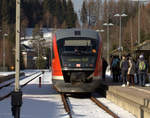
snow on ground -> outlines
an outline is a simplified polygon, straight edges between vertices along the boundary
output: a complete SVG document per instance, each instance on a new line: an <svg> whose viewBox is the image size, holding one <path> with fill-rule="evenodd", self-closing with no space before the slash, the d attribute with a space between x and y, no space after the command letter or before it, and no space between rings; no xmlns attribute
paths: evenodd
<svg viewBox="0 0 150 118"><path fill-rule="evenodd" d="M52 87L51 74L52 73L47 71L44 75L41 75L42 79L42 86L43 87L39 88L39 78L38 78L31 82L26 86L22 89L23 93L23 104L21 108L21 118L69 118L68 114L65 112L63 104L61 98L61 97ZM73 115L73 118L112 118L106 112L97 107L93 102L88 99L80 98L76 98L72 97L68 99L70 102ZM121 117L119 118L135 118L134 116L121 108L114 104L108 100L99 97L98 99L105 103L109 108L114 110L116 114L117 114ZM13 118L11 114L11 101L10 97L2 101L0 101L0 118ZM25 80L20 82L22 85L25 81Z"/></svg>
<svg viewBox="0 0 150 118"><path fill-rule="evenodd" d="M23 103L24 101L22 108L21 114L21 118L68 118L68 114L65 112L62 101L61 100L61 96L52 89L51 82L51 74L48 72L47 71L44 75L44 80L42 82L42 86L43 87L39 88L39 83L38 79L37 79L33 81L27 86L24 88L23 89L23 94L24 92L23 99Z"/></svg>
<svg viewBox="0 0 150 118"><path fill-rule="evenodd" d="M13 74L15 74L15 72L13 71L9 72L0 72L0 76L7 76Z"/></svg>
<svg viewBox="0 0 150 118"><path fill-rule="evenodd" d="M23 72L25 73L25 76L22 76L21 75L20 80L24 79L25 77L26 76L26 77L36 73L38 72L42 72L38 70L24 70ZM0 83L0 87L5 85L14 81L15 78L13 78L9 80L4 82ZM8 73L10 72L6 72L6 73L5 75L5 72L3 72L5 76L6 74L7 75L9 73L9 74L13 73L14 74L16 72L12 72Z"/></svg>
<svg viewBox="0 0 150 118"><path fill-rule="evenodd" d="M50 72L46 72L43 77L42 75L41 77L45 79L43 80L42 81L42 88L39 88L39 78L38 78L33 81L28 85L22 89L23 93L23 104L21 108L21 118L69 118L67 113L65 112L62 101L61 100L61 96L52 89L51 82L51 74ZM0 102L0 118L13 118L11 115L11 101L10 96L9 98L4 100ZM25 79L24 82L20 82L21 84L25 83Z"/></svg>
<svg viewBox="0 0 150 118"><path fill-rule="evenodd" d="M25 76L27 76L35 72L39 72L41 70L34 70L26 69L28 70L24 70L20 71L25 73ZM10 71L8 72L0 72L0 76L9 76L7 75L15 74L15 71Z"/></svg>
<svg viewBox="0 0 150 118"><path fill-rule="evenodd" d="M69 98L72 108L73 118L114 118L111 116L103 110L101 109L93 102L88 98Z"/></svg>
<svg viewBox="0 0 150 118"><path fill-rule="evenodd" d="M9 93L14 90L14 84L10 84L12 85L5 87L1 89L0 90L0 97L4 97L3 96L8 94ZM20 85L22 85L27 82L34 77L35 77L40 73L36 73L38 74L35 74L31 76L24 78L24 76L22 77L20 77ZM0 87L10 82L14 81L14 79L11 79L11 80L4 82L0 84Z"/></svg>

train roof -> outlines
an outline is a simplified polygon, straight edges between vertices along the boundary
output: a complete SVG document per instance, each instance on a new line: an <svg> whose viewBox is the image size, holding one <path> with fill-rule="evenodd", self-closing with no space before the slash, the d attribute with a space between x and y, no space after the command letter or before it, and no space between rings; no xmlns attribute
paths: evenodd
<svg viewBox="0 0 150 118"><path fill-rule="evenodd" d="M99 39L99 35L98 32L94 31L96 30L86 29L60 29L56 31L56 40L57 40L70 37L86 37L94 39Z"/></svg>

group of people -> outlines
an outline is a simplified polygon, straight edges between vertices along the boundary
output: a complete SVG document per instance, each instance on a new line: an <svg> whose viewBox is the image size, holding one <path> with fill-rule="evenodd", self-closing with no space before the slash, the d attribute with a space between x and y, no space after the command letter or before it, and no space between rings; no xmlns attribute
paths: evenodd
<svg viewBox="0 0 150 118"><path fill-rule="evenodd" d="M148 68L148 64L144 58L145 57L141 54L137 60L132 60L134 59L130 56L127 56L123 55L121 60L118 56L114 56L113 55L112 60L110 63L110 67L113 77L113 81L115 82L122 81L122 85L123 87L126 86L130 86L130 85L134 86L135 84L135 76L137 80L136 84L139 84L141 86L145 86L146 74L147 76Z"/></svg>

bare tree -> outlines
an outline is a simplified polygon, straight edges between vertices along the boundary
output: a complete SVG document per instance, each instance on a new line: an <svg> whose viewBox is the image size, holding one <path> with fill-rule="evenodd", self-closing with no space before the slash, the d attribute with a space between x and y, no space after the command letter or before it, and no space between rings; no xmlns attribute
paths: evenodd
<svg viewBox="0 0 150 118"><path fill-rule="evenodd" d="M52 16L48 10L47 10L44 15L43 17L44 25L46 25L47 28L51 26L50 25L52 21Z"/></svg>
<svg viewBox="0 0 150 118"><path fill-rule="evenodd" d="M24 37L25 37L26 33L26 29L28 26L29 21L28 20L26 16L22 21L21 24L21 36Z"/></svg>

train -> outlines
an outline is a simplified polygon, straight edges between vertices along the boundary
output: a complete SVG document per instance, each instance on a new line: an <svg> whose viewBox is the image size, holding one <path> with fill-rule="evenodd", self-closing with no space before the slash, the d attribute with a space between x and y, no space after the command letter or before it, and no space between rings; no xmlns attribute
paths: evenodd
<svg viewBox="0 0 150 118"><path fill-rule="evenodd" d="M100 85L100 81L102 78L102 41L99 33L94 30L88 29L59 29L53 33L52 46L52 63L51 67L52 71L52 83L54 87L58 92L65 93L90 93L94 92L96 88Z"/></svg>

